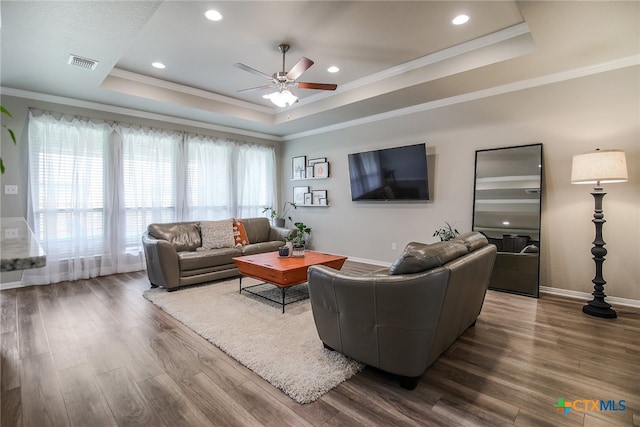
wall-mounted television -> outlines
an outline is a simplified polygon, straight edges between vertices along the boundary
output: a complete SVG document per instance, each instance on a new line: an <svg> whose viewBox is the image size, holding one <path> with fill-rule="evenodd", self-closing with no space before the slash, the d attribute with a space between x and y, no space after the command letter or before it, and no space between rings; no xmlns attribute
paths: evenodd
<svg viewBox="0 0 640 427"><path fill-rule="evenodd" d="M348 154L351 194L353 201L372 200L392 201L429 200L429 192L427 166L426 143Z"/></svg>

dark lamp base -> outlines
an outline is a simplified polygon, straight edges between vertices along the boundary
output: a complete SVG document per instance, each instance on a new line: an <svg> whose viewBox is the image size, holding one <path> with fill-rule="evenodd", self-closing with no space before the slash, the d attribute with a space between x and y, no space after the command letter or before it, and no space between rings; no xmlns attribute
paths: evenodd
<svg viewBox="0 0 640 427"><path fill-rule="evenodd" d="M600 307L592 305L589 303L582 307L582 311L586 314L593 316L604 318L617 318L617 313L610 307Z"/></svg>

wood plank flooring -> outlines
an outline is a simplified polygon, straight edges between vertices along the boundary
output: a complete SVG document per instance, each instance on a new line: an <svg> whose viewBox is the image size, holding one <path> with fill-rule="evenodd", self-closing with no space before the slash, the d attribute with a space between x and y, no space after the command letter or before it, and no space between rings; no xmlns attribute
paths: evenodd
<svg viewBox="0 0 640 427"><path fill-rule="evenodd" d="M470 329L426 372L415 391L402 390L393 376L368 367L312 404L300 405L143 298L141 293L149 287L145 271L71 282L0 291L0 423L2 427L21 426L364 426L388 425L433 426L640 426L640 309L617 307L618 319L597 319L581 313L582 301L543 294L539 300L489 290L481 315L475 327ZM570 402L579 399L625 401L625 411L571 411L566 415L554 408L559 396ZM366 272L375 267L347 261L343 270Z"/></svg>

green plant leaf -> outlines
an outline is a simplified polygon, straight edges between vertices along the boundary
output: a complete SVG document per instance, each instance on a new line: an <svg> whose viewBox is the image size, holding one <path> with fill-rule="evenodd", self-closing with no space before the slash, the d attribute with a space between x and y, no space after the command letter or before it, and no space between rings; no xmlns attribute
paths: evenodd
<svg viewBox="0 0 640 427"><path fill-rule="evenodd" d="M0 158L0 174L4 174L5 172L5 167L3 163L2 158Z"/></svg>
<svg viewBox="0 0 640 427"><path fill-rule="evenodd" d="M0 111L5 114L9 117L13 118L12 117L12 115L4 106L0 105Z"/></svg>
<svg viewBox="0 0 640 427"><path fill-rule="evenodd" d="M14 144L14 145L18 145L17 144L16 138L14 133L11 129L7 128L7 130L9 133Z"/></svg>

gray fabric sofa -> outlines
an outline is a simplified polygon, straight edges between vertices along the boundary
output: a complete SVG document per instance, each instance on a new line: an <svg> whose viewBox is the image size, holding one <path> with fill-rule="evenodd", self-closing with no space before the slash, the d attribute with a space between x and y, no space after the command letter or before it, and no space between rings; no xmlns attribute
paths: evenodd
<svg viewBox="0 0 640 427"><path fill-rule="evenodd" d="M156 223L150 224L142 237L143 246L146 259L148 276L152 287L162 286L170 290L183 286L196 284L231 277L238 276L239 272L233 260L234 257L274 251L284 244L287 236L294 234L297 230L271 226L268 218L256 218L240 219L244 225L249 243L244 245L211 249L203 249L200 222Z"/></svg>
<svg viewBox="0 0 640 427"><path fill-rule="evenodd" d="M400 257L390 268L365 275L355 275L321 266L311 266L308 271L311 306L318 333L325 346L363 363L400 376L403 388L414 389L425 370L468 328L474 324L481 310L496 256L496 246L489 244L483 234L471 232L450 241L431 244L409 243Z"/></svg>

